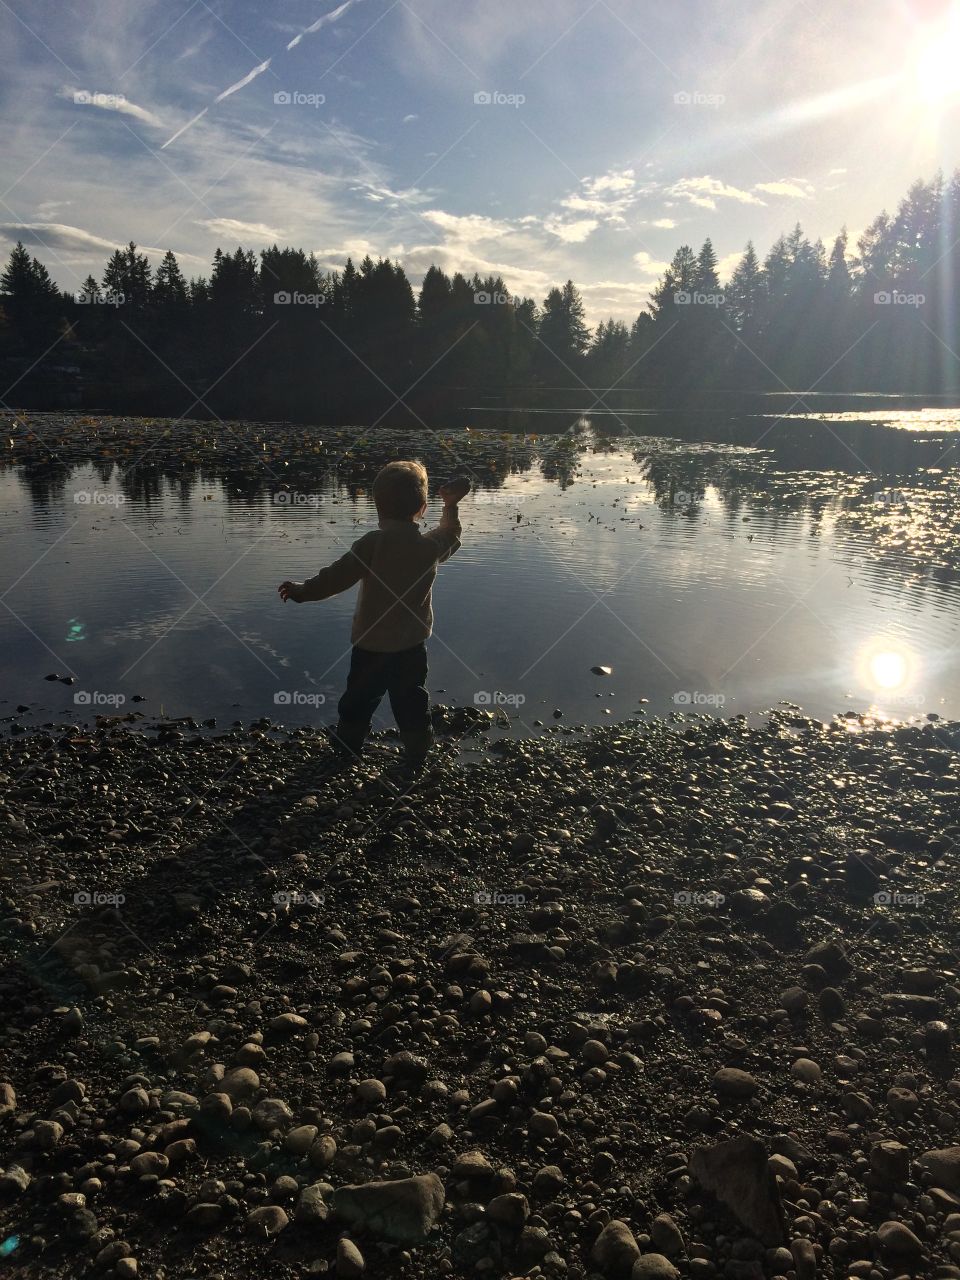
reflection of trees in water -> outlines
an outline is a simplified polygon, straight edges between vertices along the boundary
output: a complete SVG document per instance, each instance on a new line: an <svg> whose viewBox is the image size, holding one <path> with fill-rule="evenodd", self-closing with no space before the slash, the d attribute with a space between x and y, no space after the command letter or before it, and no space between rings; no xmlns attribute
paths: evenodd
<svg viewBox="0 0 960 1280"><path fill-rule="evenodd" d="M17 469L21 480L25 486L35 512L42 512L55 503L63 503L66 488L74 469L53 458L45 458L23 465Z"/></svg>
<svg viewBox="0 0 960 1280"><path fill-rule="evenodd" d="M497 491L511 477L536 472L563 491L573 484L587 454L621 453L634 464L663 512L694 521L702 516L708 493L731 532L753 534L749 519L761 519L765 539L787 529L796 538L800 516L810 537L820 536L826 521L836 519L841 536L859 536L863 555L890 566L898 578L921 575L944 586L954 586L960 574L960 493L948 471L957 464L959 443L934 433L923 435L872 423L828 423L816 419L778 420L712 415L712 434L727 439L703 443L705 414L675 413L642 419L665 429L663 435L638 438L608 415L592 420L570 413L529 415L534 434L501 436L491 432L431 433L324 432L323 447L315 433L297 429L285 437L283 424L275 424L263 457L250 444L256 439L264 450L262 426L241 442L238 423L227 433L196 440L190 453L158 436L155 448L144 448L142 439L126 464L116 456L125 447L122 439L79 438L56 458L39 455L14 464L36 512L64 503L70 485L120 491L128 504L150 511L172 498L188 520L194 503L221 491L228 511L277 512L311 504L282 498L285 492L358 503L369 494L378 469L397 456L420 457L431 471L431 492L452 475L465 472L478 490ZM76 484L79 470L92 467L88 485ZM564 425L559 434L545 434L545 425ZM694 434L695 441L685 446L683 432ZM749 447L763 433L763 448ZM910 510L893 497L903 493Z"/></svg>

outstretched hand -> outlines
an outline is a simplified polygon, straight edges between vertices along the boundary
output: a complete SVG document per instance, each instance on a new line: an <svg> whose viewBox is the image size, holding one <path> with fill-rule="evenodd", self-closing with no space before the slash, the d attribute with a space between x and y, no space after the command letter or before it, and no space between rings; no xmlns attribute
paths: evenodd
<svg viewBox="0 0 960 1280"><path fill-rule="evenodd" d="M280 584L278 591L283 602L286 603L288 599L298 603L303 603L302 588L304 584L294 582L287 580Z"/></svg>
<svg viewBox="0 0 960 1280"><path fill-rule="evenodd" d="M445 505L455 505L469 493L471 488L470 481L464 477L459 477L440 486L439 495Z"/></svg>

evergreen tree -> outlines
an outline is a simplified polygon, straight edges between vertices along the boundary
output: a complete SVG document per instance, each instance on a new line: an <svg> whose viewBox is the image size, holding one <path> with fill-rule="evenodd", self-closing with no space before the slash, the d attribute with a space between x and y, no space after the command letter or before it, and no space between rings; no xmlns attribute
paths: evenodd
<svg viewBox="0 0 960 1280"><path fill-rule="evenodd" d="M48 271L36 257L31 257L19 240L11 253L5 268L0 276L0 299L7 327L7 346L38 356L55 341L61 327L59 291L51 280Z"/></svg>

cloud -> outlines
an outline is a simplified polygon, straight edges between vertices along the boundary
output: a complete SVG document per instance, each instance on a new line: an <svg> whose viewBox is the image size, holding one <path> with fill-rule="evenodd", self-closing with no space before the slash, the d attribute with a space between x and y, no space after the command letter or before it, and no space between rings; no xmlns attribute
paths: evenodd
<svg viewBox="0 0 960 1280"><path fill-rule="evenodd" d="M383 248L364 238L343 240L338 246L317 248L312 251L322 268L329 270L340 270L348 258L361 262L367 255L374 259L384 256Z"/></svg>
<svg viewBox="0 0 960 1280"><path fill-rule="evenodd" d="M849 171L843 167L837 167L831 168L828 172L828 176L844 175Z"/></svg>
<svg viewBox="0 0 960 1280"><path fill-rule="evenodd" d="M26 245L33 245L50 250L60 250L69 255L80 254L84 255L94 251L112 254L115 249L121 247L120 243L91 233L81 228L66 224L44 222L26 223L11 222L0 224L0 237L10 242L20 241ZM138 245L138 250L149 255L162 255L166 250L152 246ZM179 252L178 257L199 262L207 260L189 253Z"/></svg>
<svg viewBox="0 0 960 1280"><path fill-rule="evenodd" d="M352 189L358 192L362 192L366 199L374 203L388 202L392 208L404 205L423 203L428 201L432 198L432 194L413 187L403 190L395 191L388 184L374 185L367 182Z"/></svg>
<svg viewBox="0 0 960 1280"><path fill-rule="evenodd" d="M639 251L633 255L633 262L647 274L658 276L667 270L669 264L665 261L657 260L652 257L652 255L645 251Z"/></svg>
<svg viewBox="0 0 960 1280"><path fill-rule="evenodd" d="M153 113L128 100L124 95L77 89L70 86L63 86L57 95L80 106L92 106L99 109L130 116L156 128L164 128L163 121Z"/></svg>
<svg viewBox="0 0 960 1280"><path fill-rule="evenodd" d="M579 190L560 200L561 207L570 211L589 214L611 224L624 224L623 215L635 201L638 195L635 171L631 168L610 170L598 176L585 178L581 182Z"/></svg>
<svg viewBox="0 0 960 1280"><path fill-rule="evenodd" d="M735 251L725 255L718 260L717 267L717 274L721 283L728 283L733 273L743 256L742 251Z"/></svg>
<svg viewBox="0 0 960 1280"><path fill-rule="evenodd" d="M557 217L546 219L543 225L545 230L567 244L583 243L601 223L596 219L582 219L569 222L563 222Z"/></svg>
<svg viewBox="0 0 960 1280"><path fill-rule="evenodd" d="M414 122L420 119L419 115L415 113L411 113L403 117L402 123L406 124Z"/></svg>
<svg viewBox="0 0 960 1280"><path fill-rule="evenodd" d="M441 210L427 210L422 215L424 220L436 226L443 232L448 243L467 244L473 241L482 241L502 238L510 234L513 229L508 222L495 220L484 215L454 215Z"/></svg>
<svg viewBox="0 0 960 1280"><path fill-rule="evenodd" d="M695 206L712 210L717 208L717 199L726 199L745 204L762 205L766 203L751 192L735 187L709 175L705 175L697 177L681 179L668 188L668 193L687 200Z"/></svg>
<svg viewBox="0 0 960 1280"><path fill-rule="evenodd" d="M768 194L800 199L810 199L814 191L812 184L803 180L783 179L778 181L755 184L753 189Z"/></svg>
<svg viewBox="0 0 960 1280"><path fill-rule="evenodd" d="M624 192L631 191L635 188L636 182L634 169L613 170L599 177L584 180L584 185L591 194L597 195L607 192Z"/></svg>
<svg viewBox="0 0 960 1280"><path fill-rule="evenodd" d="M665 217L650 221L649 225L655 228L662 229L673 229L677 227L678 223L672 218Z"/></svg>
<svg viewBox="0 0 960 1280"><path fill-rule="evenodd" d="M220 217L202 220L197 220L197 224L204 227L225 238L238 239L244 238L274 242L284 240L284 232L262 223L246 222L231 218Z"/></svg>

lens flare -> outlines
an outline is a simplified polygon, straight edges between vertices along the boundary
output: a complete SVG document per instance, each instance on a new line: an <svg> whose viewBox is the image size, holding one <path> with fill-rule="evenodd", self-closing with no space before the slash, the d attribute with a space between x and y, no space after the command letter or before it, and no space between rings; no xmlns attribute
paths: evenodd
<svg viewBox="0 0 960 1280"><path fill-rule="evenodd" d="M960 93L960 81L956 71L960 63L960 12L955 8L948 20L939 31L922 45L917 55L914 68L916 90L919 100L934 108Z"/></svg>

